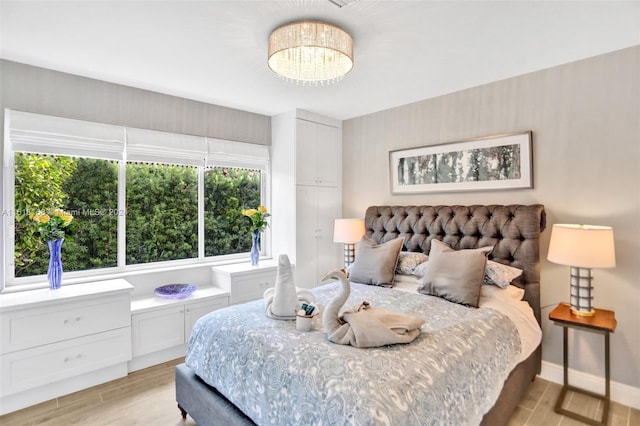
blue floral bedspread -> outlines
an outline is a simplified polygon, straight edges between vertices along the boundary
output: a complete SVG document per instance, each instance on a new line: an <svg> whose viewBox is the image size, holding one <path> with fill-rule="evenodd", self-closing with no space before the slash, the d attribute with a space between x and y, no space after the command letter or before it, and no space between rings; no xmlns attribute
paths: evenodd
<svg viewBox="0 0 640 426"><path fill-rule="evenodd" d="M364 349L330 343L325 337L320 316L316 316L312 332L300 332L295 329L295 321L270 320L264 313L264 302L260 300L215 311L203 316L194 326L187 350L186 363L201 378L219 391L258 425L477 425L496 401L504 381L515 364L520 350L520 341L515 326L507 317L494 310L469 308L434 297L353 283L351 295L344 307L351 307L365 300L375 307L383 307L424 317L426 322L419 337L410 344ZM338 291L338 283L332 283L314 289L318 302L324 306Z"/></svg>

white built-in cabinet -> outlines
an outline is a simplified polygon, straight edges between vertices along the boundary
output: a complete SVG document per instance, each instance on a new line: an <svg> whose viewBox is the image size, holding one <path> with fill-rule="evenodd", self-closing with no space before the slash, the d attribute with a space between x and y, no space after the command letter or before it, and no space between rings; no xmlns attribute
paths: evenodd
<svg viewBox="0 0 640 426"><path fill-rule="evenodd" d="M308 288L317 286L325 273L342 265L341 258L342 245L333 242L333 224L335 219L341 217L341 172L342 130L340 121L299 110L272 117L272 249L274 258L285 252L295 266L296 285Z"/></svg>
<svg viewBox="0 0 640 426"><path fill-rule="evenodd" d="M333 226L334 220L339 214L339 201L337 197L337 188L333 187L309 186L298 185L296 189L297 219L296 225L298 265L296 269L298 286L310 288L318 284L322 276L340 264L336 262L336 245L333 241Z"/></svg>
<svg viewBox="0 0 640 426"><path fill-rule="evenodd" d="M216 266L211 268L212 285L217 287L224 291L229 293L229 300L230 304L237 304L262 298L265 291L269 288L274 287L276 279L278 260L261 260L258 265L253 266L249 263L239 263Z"/></svg>
<svg viewBox="0 0 640 426"><path fill-rule="evenodd" d="M184 356L193 325L202 316L212 311L225 307L229 305L229 293L218 288L201 286L198 290L187 298L182 300L165 299L154 296L131 300L132 358L129 364L129 371L134 371Z"/></svg>
<svg viewBox="0 0 640 426"><path fill-rule="evenodd" d="M314 122L303 119L295 119L296 133L295 161L296 167L296 185L332 187L337 187L339 179L340 153L341 129L332 125Z"/></svg>
<svg viewBox="0 0 640 426"><path fill-rule="evenodd" d="M127 375L127 363L131 358L131 322L130 303L132 286L123 279L112 280L65 286L57 290L42 289L4 294L0 295L0 325L1 329L0 364L0 415Z"/></svg>

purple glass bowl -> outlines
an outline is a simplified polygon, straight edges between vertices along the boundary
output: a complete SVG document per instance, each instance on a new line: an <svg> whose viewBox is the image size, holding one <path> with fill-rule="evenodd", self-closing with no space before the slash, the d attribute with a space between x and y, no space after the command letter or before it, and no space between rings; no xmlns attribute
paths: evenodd
<svg viewBox="0 0 640 426"><path fill-rule="evenodd" d="M162 286L155 289L154 293L158 296L166 298L179 299L183 299L187 297L197 290L197 286L193 284L171 284Z"/></svg>

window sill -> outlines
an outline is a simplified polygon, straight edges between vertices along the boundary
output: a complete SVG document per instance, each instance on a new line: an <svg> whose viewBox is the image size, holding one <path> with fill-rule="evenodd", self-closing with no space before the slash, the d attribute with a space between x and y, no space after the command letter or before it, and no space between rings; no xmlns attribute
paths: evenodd
<svg viewBox="0 0 640 426"><path fill-rule="evenodd" d="M153 266L144 265L144 267L136 268L137 265L133 265L124 270L115 270L116 268L105 270L101 273L97 271L75 272L65 273L63 276L62 286L68 286L116 279L139 278L149 275L167 272L200 268L209 272L211 267L248 263L248 254L245 256L233 258L228 258L223 260L202 262L193 262L170 265L166 264ZM48 288L48 283L43 275L36 277L29 277L21 279L18 283L14 283L6 286L0 290L0 294L4 294ZM270 256L260 257L260 261L267 261L273 259ZM73 276L69 278L67 274Z"/></svg>

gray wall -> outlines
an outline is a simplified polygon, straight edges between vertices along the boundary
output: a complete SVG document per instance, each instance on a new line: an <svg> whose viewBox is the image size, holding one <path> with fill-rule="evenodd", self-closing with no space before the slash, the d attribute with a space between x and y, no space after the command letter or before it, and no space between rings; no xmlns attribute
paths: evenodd
<svg viewBox="0 0 640 426"><path fill-rule="evenodd" d="M263 115L195 101L140 89L59 72L0 59L1 92L0 107L5 108L118 125L246 142L266 145L270 145L271 137L270 117Z"/></svg>
<svg viewBox="0 0 640 426"><path fill-rule="evenodd" d="M266 145L271 145L271 117L267 116L186 99L59 72L0 59L0 122L4 129L4 108L104 123L201 136ZM4 143L4 132L0 132ZM0 267L0 278L4 276ZM0 188L5 188L1 180ZM0 229L0 237L5 230Z"/></svg>
<svg viewBox="0 0 640 426"><path fill-rule="evenodd" d="M613 226L615 234L617 268L594 270L595 302L597 307L615 310L619 326L611 338L612 380L640 389L640 174L640 46L631 48L435 98L348 120L343 123L343 217L362 216L367 205L530 203L543 203L546 208L549 226L543 235L542 255L545 260L552 223L582 223ZM533 130L534 188L529 190L408 195L391 195L389 187L388 154L390 150L438 144L490 135ZM576 333L569 365L577 370L600 377L604 375L602 337L591 333ZM569 268L544 261L542 265L542 305L552 305L542 310L545 319L555 303L569 300ZM562 364L561 329L544 320L543 359L556 364Z"/></svg>

